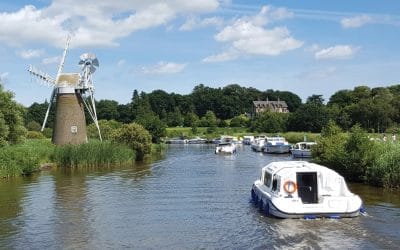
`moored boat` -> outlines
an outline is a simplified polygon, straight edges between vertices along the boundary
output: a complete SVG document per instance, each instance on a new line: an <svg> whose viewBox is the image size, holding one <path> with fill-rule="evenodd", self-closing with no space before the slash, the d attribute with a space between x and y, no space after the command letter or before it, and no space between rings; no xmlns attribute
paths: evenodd
<svg viewBox="0 0 400 250"><path fill-rule="evenodd" d="M253 142L251 144L251 149L254 151L258 152L262 152L263 146L264 148L265 141L265 137L260 137L262 136L254 138Z"/></svg>
<svg viewBox="0 0 400 250"><path fill-rule="evenodd" d="M266 140L265 144L262 150L263 152L268 153L275 153L279 154L288 153L290 152L290 145L286 140L284 137L276 136L272 137L267 137Z"/></svg>
<svg viewBox="0 0 400 250"><path fill-rule="evenodd" d="M260 179L256 180L253 185L251 191L252 201L261 208L266 214L281 218L303 218L307 219L321 217L335 218L346 217L357 217L363 210L361 198L357 195L350 192L343 177L334 171L326 167L316 164L303 161L283 161L281 162L273 162L262 168Z"/></svg>
<svg viewBox="0 0 400 250"><path fill-rule="evenodd" d="M232 154L236 153L236 147L234 143L232 142L221 142L216 146L215 151L216 154L220 153L225 154Z"/></svg>
<svg viewBox="0 0 400 250"><path fill-rule="evenodd" d="M311 148L316 145L316 142L299 142L295 144L291 150L290 150L293 157L296 158L307 158L311 157Z"/></svg>

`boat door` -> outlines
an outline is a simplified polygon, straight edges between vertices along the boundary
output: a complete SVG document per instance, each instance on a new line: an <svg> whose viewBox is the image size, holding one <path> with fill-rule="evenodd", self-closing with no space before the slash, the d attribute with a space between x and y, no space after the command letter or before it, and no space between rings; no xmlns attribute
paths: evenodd
<svg viewBox="0 0 400 250"><path fill-rule="evenodd" d="M297 175L297 181L298 195L302 200L302 202L306 204L313 203L318 203L318 198L317 177L317 173L315 172L298 172Z"/></svg>

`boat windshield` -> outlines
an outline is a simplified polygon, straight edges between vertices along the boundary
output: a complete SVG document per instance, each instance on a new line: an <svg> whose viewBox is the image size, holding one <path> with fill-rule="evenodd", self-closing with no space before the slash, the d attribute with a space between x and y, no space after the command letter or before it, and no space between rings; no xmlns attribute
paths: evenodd
<svg viewBox="0 0 400 250"><path fill-rule="evenodd" d="M271 182L272 178L272 175L270 173L266 172L265 171L264 178L264 185L267 185L265 186L270 187Z"/></svg>

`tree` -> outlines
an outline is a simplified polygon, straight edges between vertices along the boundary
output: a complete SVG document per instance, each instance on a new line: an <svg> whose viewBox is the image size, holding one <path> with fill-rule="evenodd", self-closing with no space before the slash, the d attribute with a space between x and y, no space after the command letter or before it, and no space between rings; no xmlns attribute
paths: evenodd
<svg viewBox="0 0 400 250"><path fill-rule="evenodd" d="M103 119L108 120L116 120L119 118L118 107L118 102L111 100L101 100L97 102L96 106L97 116L99 120Z"/></svg>
<svg viewBox="0 0 400 250"><path fill-rule="evenodd" d="M290 114L288 122L288 129L292 131L301 131L320 132L323 127L327 124L330 118L329 113L326 107L323 103L321 96L314 95L307 99L307 103L298 108L295 112Z"/></svg>
<svg viewBox="0 0 400 250"><path fill-rule="evenodd" d="M112 136L112 140L116 142L125 144L132 148L136 153L137 160L143 160L144 156L151 152L151 136L147 130L140 125L135 123L125 124L120 128L116 130Z"/></svg>
<svg viewBox="0 0 400 250"><path fill-rule="evenodd" d="M288 114L284 113L279 113L268 111L264 111L266 112L263 112L259 115L252 121L251 128L252 131L260 132L273 133L285 132L286 130L286 125L288 117Z"/></svg>
<svg viewBox="0 0 400 250"><path fill-rule="evenodd" d="M23 118L25 114L25 110L23 106L17 103L13 100L14 94L8 91L4 91L3 87L0 83L0 146L4 145L8 143L13 144L20 142L24 139L26 134L26 130L24 126L23 127L24 122Z"/></svg>

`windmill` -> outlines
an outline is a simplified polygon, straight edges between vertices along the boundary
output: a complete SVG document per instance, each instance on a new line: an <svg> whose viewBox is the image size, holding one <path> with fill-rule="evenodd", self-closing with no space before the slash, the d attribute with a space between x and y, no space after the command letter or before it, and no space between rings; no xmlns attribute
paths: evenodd
<svg viewBox="0 0 400 250"><path fill-rule="evenodd" d="M94 97L94 88L92 76L99 64L99 62L95 55L91 53L85 53L80 56L79 64L81 67L81 73L62 73L71 37L68 36L56 77L55 79L31 66L28 70L32 76L36 77L42 84L53 87L49 103L42 126L41 131L43 131L47 121L51 106L55 103L56 109L55 120L53 128L52 142L59 145L66 144L79 144L87 142L86 122L84 108L86 107L98 131L100 140L102 140L96 112Z"/></svg>

